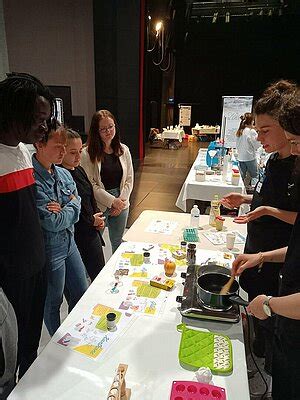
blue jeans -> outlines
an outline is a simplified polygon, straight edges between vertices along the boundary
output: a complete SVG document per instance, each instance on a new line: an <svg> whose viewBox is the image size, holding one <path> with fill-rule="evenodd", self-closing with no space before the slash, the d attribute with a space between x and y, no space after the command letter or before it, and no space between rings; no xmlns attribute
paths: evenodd
<svg viewBox="0 0 300 400"><path fill-rule="evenodd" d="M248 172L252 180L253 179L258 179L258 169L257 162L256 160L252 160L250 161L239 161L239 167L243 181L245 180L247 172Z"/></svg>
<svg viewBox="0 0 300 400"><path fill-rule="evenodd" d="M122 237L124 233L126 226L129 212L129 208L123 210L118 216L109 216L110 209L108 209L103 213L106 218L105 222L109 232L109 237L111 242L112 250L113 254L122 242ZM108 190L106 191L108 192L116 197L119 197L121 191L117 188Z"/></svg>
<svg viewBox="0 0 300 400"><path fill-rule="evenodd" d="M84 293L88 287L86 275L86 270L74 240L74 236L70 232L66 232L66 234L61 242L54 245L46 246L46 250L48 270L48 285L44 313L44 320L49 333L52 337L60 325L60 309L63 299L64 288L67 290L68 296L69 313Z"/></svg>

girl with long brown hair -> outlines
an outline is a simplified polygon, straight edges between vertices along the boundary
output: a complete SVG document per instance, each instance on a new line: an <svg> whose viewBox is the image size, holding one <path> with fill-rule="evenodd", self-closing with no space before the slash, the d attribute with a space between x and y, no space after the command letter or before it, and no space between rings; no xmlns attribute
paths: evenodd
<svg viewBox="0 0 300 400"><path fill-rule="evenodd" d="M93 115L88 137L87 145L82 152L81 164L86 172L93 187L94 193L98 208L103 212L105 217L113 252L115 251L122 241L122 237L126 226L129 208L129 199L133 186L133 167L130 152L128 147L120 142L120 137L119 130L116 119L108 110L100 110Z"/></svg>

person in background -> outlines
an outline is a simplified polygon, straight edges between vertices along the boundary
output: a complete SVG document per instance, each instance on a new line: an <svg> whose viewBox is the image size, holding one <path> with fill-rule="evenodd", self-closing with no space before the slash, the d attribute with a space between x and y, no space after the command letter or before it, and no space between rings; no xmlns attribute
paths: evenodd
<svg viewBox="0 0 300 400"><path fill-rule="evenodd" d="M256 152L261 145L257 138L257 133L254 127L254 119L252 113L246 113L240 117L241 120L239 128L236 134L236 141L237 157L242 178L246 187L246 180L247 173L250 177L250 187L251 185L251 179L257 181L258 177L258 168L257 161Z"/></svg>
<svg viewBox="0 0 300 400"><path fill-rule="evenodd" d="M82 141L79 133L67 128L67 141L66 152L61 165L68 170L72 176L76 184L79 196L81 197L81 210L79 220L75 225L75 240L85 266L92 282L95 279L105 264L102 247L104 243L99 229L104 229L105 225L104 218L98 208L94 196L92 186L83 168L79 164L81 159L82 147Z"/></svg>
<svg viewBox="0 0 300 400"><path fill-rule="evenodd" d="M0 286L14 309L16 315L18 327L18 352L17 363L19 380L36 358L41 333L46 289L46 276L44 243L35 198L35 183L31 158L29 153L24 143L34 143L42 139L48 130L47 122L50 122L50 117L55 111L55 99L47 87L31 74L13 73L0 83L0 233Z"/></svg>
<svg viewBox="0 0 300 400"><path fill-rule="evenodd" d="M297 88L296 84L282 80L268 87L255 106L255 124L258 131L258 139L267 153L273 153L268 160L263 178L256 184L253 196L232 193L221 199L221 203L228 208L239 207L243 202L251 204L251 213L258 212L258 218L248 219L248 215L236 218L234 222L247 222L247 229L248 233L244 250L245 253L254 253L273 250L287 245L293 228L293 224L296 218L300 203L298 188L299 184L299 178L295 173L296 156L291 154L291 148L283 130L278 121L279 112L286 97L295 92ZM259 268L259 262L255 267L245 272L240 279L241 286L247 293L250 301L255 298L258 294L263 293L272 296L278 295L279 285L279 273L284 263L276 263L265 261L262 269ZM255 318L253 318L255 333L255 338L253 344L253 350L256 355L261 357L266 355L265 369L270 372L272 334L274 329L271 320L260 322ZM266 206L277 213L278 218L271 213L267 215L259 215L260 209Z"/></svg>
<svg viewBox="0 0 300 400"><path fill-rule="evenodd" d="M279 400L285 399L298 400L300 391L300 366L299 362L300 356L300 215L298 213L288 246L271 251L261 252L257 254L247 254L239 255L233 263L232 274L242 276L248 269L252 269L262 261L277 263L284 263L279 294L273 297L269 296L264 292L255 297L248 306L248 311L257 318L264 321L274 319L276 327L272 347L273 352L272 359L272 400ZM279 121L284 130L290 145L292 154L300 156L300 90L289 96L281 108L279 115ZM296 173L300 172L298 168Z"/></svg>
<svg viewBox="0 0 300 400"><path fill-rule="evenodd" d="M100 110L93 115L89 132L87 143L87 147L83 148L82 155L81 164L88 176L92 184L98 208L103 212L105 216L113 253L121 243L127 221L129 209L129 198L133 188L133 182L134 176L131 155L128 147L120 142L120 138L119 129L115 117L108 110Z"/></svg>
<svg viewBox="0 0 300 400"><path fill-rule="evenodd" d="M55 130L51 130L40 142L34 143L37 151L32 157L36 182L36 197L37 205L44 236L48 271L48 284L44 316L45 323L51 337L60 325L60 307L62 303L64 290L66 291L69 311L71 311L88 287L85 268L74 239L74 224L78 221L80 212L80 202L75 183L71 175L66 169L54 166L61 163L66 152L65 148L67 140L66 129L62 126Z"/></svg>

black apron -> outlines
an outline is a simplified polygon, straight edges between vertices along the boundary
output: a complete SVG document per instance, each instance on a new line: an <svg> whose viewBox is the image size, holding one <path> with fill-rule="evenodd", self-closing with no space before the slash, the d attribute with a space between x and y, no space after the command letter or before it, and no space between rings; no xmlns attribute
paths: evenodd
<svg viewBox="0 0 300 400"><path fill-rule="evenodd" d="M256 185L251 206L251 211L262 205L266 205L289 211L298 211L300 204L298 193L297 175L294 174L296 156L290 156L284 159L279 159L277 153L271 155L267 163L264 175ZM262 251L268 251L287 246L293 227L292 225L270 216L263 216L247 224L248 233L244 251L246 253L256 253ZM282 263L264 263L263 267L259 273L258 267L245 270L241 276L239 281L241 286L248 294L250 300L263 293L263 294L277 296L279 287L278 282L279 273L283 265Z"/></svg>
<svg viewBox="0 0 300 400"><path fill-rule="evenodd" d="M280 316L276 316L276 323L275 334L273 344L273 363L272 367L273 385L273 400L285 399L296 400L300 400L300 320L296 320ZM282 279L280 291L280 296L284 296L300 292L300 214L296 221L289 244L286 260L282 272Z"/></svg>

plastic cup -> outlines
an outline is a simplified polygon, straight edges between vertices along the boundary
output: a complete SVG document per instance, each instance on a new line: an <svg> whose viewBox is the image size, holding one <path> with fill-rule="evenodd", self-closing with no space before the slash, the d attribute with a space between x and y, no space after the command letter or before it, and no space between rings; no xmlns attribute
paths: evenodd
<svg viewBox="0 0 300 400"><path fill-rule="evenodd" d="M233 174L231 178L231 184L235 186L238 186L239 184L240 179L240 175L238 174Z"/></svg>
<svg viewBox="0 0 300 400"><path fill-rule="evenodd" d="M205 171L197 171L196 174L196 181L200 182L204 182L205 180Z"/></svg>
<svg viewBox="0 0 300 400"><path fill-rule="evenodd" d="M226 238L226 247L230 250L232 250L234 248L235 238L236 237L235 233L227 233Z"/></svg>
<svg viewBox="0 0 300 400"><path fill-rule="evenodd" d="M215 220L215 224L217 232L218 231L222 231L224 222L224 221L223 217L222 219L217 217Z"/></svg>

